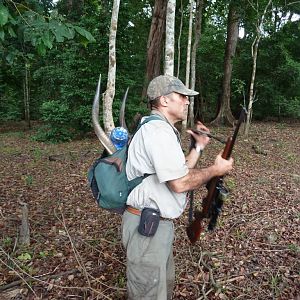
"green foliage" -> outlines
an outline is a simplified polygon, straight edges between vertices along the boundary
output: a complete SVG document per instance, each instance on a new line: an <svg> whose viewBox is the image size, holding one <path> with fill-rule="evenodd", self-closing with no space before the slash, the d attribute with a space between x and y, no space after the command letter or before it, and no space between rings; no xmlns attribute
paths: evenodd
<svg viewBox="0 0 300 300"><path fill-rule="evenodd" d="M20 261L28 261L32 259L32 257L30 253L26 252L22 253L16 258Z"/></svg>
<svg viewBox="0 0 300 300"><path fill-rule="evenodd" d="M299 119L300 117L300 95L299 97L295 97L287 99L282 97L282 98L278 100L276 104L278 105L278 111L277 113L279 117L286 116L296 119Z"/></svg>
<svg viewBox="0 0 300 300"><path fill-rule="evenodd" d="M2 3L0 3L0 42L5 40L5 35L7 34L11 37L16 37L16 34L13 28L13 27L16 23L16 21L11 15L7 7Z"/></svg>
<svg viewBox="0 0 300 300"><path fill-rule="evenodd" d="M281 276L278 272L274 275L272 274L270 279L270 283L272 290L272 292L276 298L280 295L280 284L282 280Z"/></svg>
<svg viewBox="0 0 300 300"><path fill-rule="evenodd" d="M11 87L7 87L4 94L1 98L0 105L0 121L19 121L23 118L23 113L19 105L18 92L12 88Z"/></svg>
<svg viewBox="0 0 300 300"><path fill-rule="evenodd" d="M0 1L0 54L1 58L0 87L1 92L0 111L0 121L24 119L24 93L25 65L29 66L30 114L32 119L42 119L45 123L45 127L37 132L36 139L57 141L70 139L91 130L91 109L97 82L100 72L102 76L102 93L106 88L106 77L108 65L108 37L110 25L112 1L69 1L61 0L54 4L51 0L39 1L18 1L17 8L9 1ZM255 88L256 99L253 118L260 119L267 117L286 118L299 118L300 72L300 33L299 22L282 21L279 16L275 21L269 13L266 17L266 34L262 38L259 47ZM121 101L128 86L129 90L126 112L126 119L129 126L136 113L147 114L146 104L141 102L146 62L147 41L152 17L150 12L154 1L122 1L119 13L117 37L117 59L116 90L113 106L113 116L117 126ZM203 112L206 123L215 116L221 92L228 6L218 2L208 2L205 6L202 23L202 35L197 53L196 72L196 90L200 91L204 102ZM234 113L240 111L240 106L248 97L252 66L251 47L255 33L255 23L257 16L248 1L242 1L243 5L238 10L241 15L241 23L247 33L238 42L236 54L233 64L231 91L231 108ZM183 1L183 28L181 39L180 77L184 82L188 21L188 1ZM285 16L290 10L284 6L275 8ZM181 16L178 10L176 17L176 27L178 30ZM179 62L175 53L175 66ZM176 41L179 35L176 29ZM100 113L102 109L100 100Z"/></svg>
<svg viewBox="0 0 300 300"><path fill-rule="evenodd" d="M1 243L3 247L8 248L12 246L13 245L13 241L11 237L4 237L1 241Z"/></svg>
<svg viewBox="0 0 300 300"><path fill-rule="evenodd" d="M119 288L125 288L126 286L126 278L124 274L119 274L118 278L117 279L117 284Z"/></svg>
<svg viewBox="0 0 300 300"><path fill-rule="evenodd" d="M67 22L63 16L59 14L57 10L53 9L49 11L49 15L43 15L41 12L41 4L37 2L29 4L25 4L21 3L17 5L12 3L6 4L0 4L0 41L4 42L8 39L15 38L24 43L30 43L37 51L39 55L45 55L46 51L53 48L53 43L62 43L66 40L73 40L77 32L79 39L85 47L89 42L95 42L95 40L91 33L79 26ZM11 57L7 56L7 60L10 61Z"/></svg>
<svg viewBox="0 0 300 300"><path fill-rule="evenodd" d="M88 29L97 40L97 44L89 44L86 48L75 41L69 41L52 49L44 56L45 64L36 70L33 75L34 80L41 83L36 92L35 98L41 103L47 99L60 99L59 101L68 105L72 114L70 122L75 130L80 133L83 133L91 130L91 109L97 82L100 72L102 75L102 92L106 87L106 76L108 64L108 38L107 33L109 29L108 7L103 6L99 8L93 3L87 3L84 7L84 13L88 14L89 18L81 18L77 24ZM138 41L135 31L136 25L143 24L143 21L136 16L132 19L134 26L128 26L128 13L122 9L120 15L125 14L127 17L119 22L117 62L119 71L117 75L116 84L116 93L113 106L113 114L116 124L118 124L118 118L121 101L127 87L130 87L129 92L126 113L126 119L131 121L137 112L145 112L146 105L140 105L140 97L142 93L144 75L143 70L140 66L145 64L145 52L147 37L148 34L145 29L139 36ZM134 46L138 43L145 44L144 48ZM131 10L141 6L141 2L135 8L133 3ZM100 100L100 112L102 111L101 102ZM103 21L99 25L99 18ZM138 67L133 68L132 63ZM71 18L76 18L73 13ZM146 18L147 22L152 19ZM64 13L60 9L59 13ZM47 89L43 88L47 85Z"/></svg>
<svg viewBox="0 0 300 300"><path fill-rule="evenodd" d="M25 175L23 176L22 177L23 181L24 180L25 185L30 186L33 184L33 180L34 180L32 175Z"/></svg>
<svg viewBox="0 0 300 300"><path fill-rule="evenodd" d="M43 259L45 259L48 255L47 251L43 252L45 251L40 251L39 253L39 257Z"/></svg>
<svg viewBox="0 0 300 300"><path fill-rule="evenodd" d="M4 26L8 21L8 19L10 15L8 9L2 4L0 4L0 26Z"/></svg>
<svg viewBox="0 0 300 300"><path fill-rule="evenodd" d="M54 255L54 251L50 249L51 250L47 250L41 251L38 253L38 257L42 259L46 259L48 257L52 257Z"/></svg>
<svg viewBox="0 0 300 300"><path fill-rule="evenodd" d="M300 97L295 97L290 99L288 104L286 108L287 114L294 118L300 119Z"/></svg>
<svg viewBox="0 0 300 300"><path fill-rule="evenodd" d="M34 140L41 141L47 141L55 143L63 141L67 141L71 140L74 135L74 131L71 126L70 121L71 117L71 113L68 105L57 101L54 100L46 102L42 103L41 112L42 120L49 124L39 127L37 133L33 137Z"/></svg>
<svg viewBox="0 0 300 300"><path fill-rule="evenodd" d="M233 191L235 189L236 185L236 183L233 178L227 178L226 180L226 184L225 182L227 189L228 187L229 191Z"/></svg>
<svg viewBox="0 0 300 300"><path fill-rule="evenodd" d="M256 102L254 104L253 118L262 119L269 117L284 118L299 118L300 110L300 103L299 99L300 91L300 58L298 49L300 45L299 21L295 22L289 22L278 31L262 39L259 47L255 85ZM244 91L247 100L252 68L251 45L254 39L250 38L245 38L238 43L237 55L234 67L234 77L238 78L247 84ZM233 93L232 104L238 100Z"/></svg>
<svg viewBox="0 0 300 300"><path fill-rule="evenodd" d="M32 136L32 140L38 141L41 142L46 142L55 143L71 141L74 136L74 132L71 129L66 126L60 126L62 127L47 125L43 126L42 126L38 129L36 134Z"/></svg>
<svg viewBox="0 0 300 300"><path fill-rule="evenodd" d="M20 249L16 252L18 253L16 259L18 260L18 264L22 270L23 270L31 275L34 275L36 272L32 265L33 259L33 255L31 250L25 247L24 247Z"/></svg>
<svg viewBox="0 0 300 300"><path fill-rule="evenodd" d="M5 72L3 77L1 71L0 79L5 78L4 85L1 81L0 88L5 91L1 94L0 115L0 120L4 121L11 120L18 120L23 118L24 105L22 100L24 97L24 83L25 78L24 65L28 66L33 75L46 62L39 58L39 63L37 54L45 57L48 50L56 50L57 44L63 44L67 41L77 39L85 48L90 42L96 42L92 34L78 24L74 24L67 21L53 6L48 0L41 3L38 1L24 1L21 3L17 3L6 1L0 2L0 43L1 69ZM28 81L29 85L29 90L30 112L31 118L40 118L39 111L45 99L57 99L56 85L53 85L51 91L54 91L56 97L52 97L47 92L45 98L40 98L39 89L44 91L48 89L49 82L43 81L44 85L32 81L29 73ZM72 79L76 77L75 70L72 75ZM60 131L55 129L55 136ZM61 74L65 74L66 70L64 69ZM76 117L80 119L80 113Z"/></svg>
<svg viewBox="0 0 300 300"><path fill-rule="evenodd" d="M206 45L205 47L200 47L199 52L197 56L197 70L199 71L201 80L201 86L198 86L197 89L202 91L202 95L204 99L204 109L207 120L211 120L215 116L217 104L221 91L221 85L222 81L224 48L225 42L224 36L226 32L224 28L218 28L213 25L208 25L202 35L201 40L201 44Z"/></svg>
<svg viewBox="0 0 300 300"><path fill-rule="evenodd" d="M53 143L68 141L75 137L77 133L86 132L90 130L91 118L91 107L86 105L81 105L77 108L75 107L71 108L67 103L54 100L42 103L40 114L41 113L42 120L47 124L40 127L37 132L32 139L39 141L44 141L55 142Z"/></svg>
<svg viewBox="0 0 300 300"><path fill-rule="evenodd" d="M288 249L293 252L296 253L300 253L300 246L296 244L290 244L289 246L288 244Z"/></svg>
<svg viewBox="0 0 300 300"><path fill-rule="evenodd" d="M247 239L247 236L245 232L239 228L238 227L235 231L235 235L238 240L243 240Z"/></svg>
<svg viewBox="0 0 300 300"><path fill-rule="evenodd" d="M74 111L72 118L72 123L74 124L74 128L79 131L86 132L90 129L91 121L91 109L90 105L80 105L78 109Z"/></svg>
<svg viewBox="0 0 300 300"><path fill-rule="evenodd" d="M41 107L42 120L48 122L53 125L56 124L59 126L63 125L68 123L70 118L70 112L69 107L68 105L55 100L51 100L53 101L44 102Z"/></svg>

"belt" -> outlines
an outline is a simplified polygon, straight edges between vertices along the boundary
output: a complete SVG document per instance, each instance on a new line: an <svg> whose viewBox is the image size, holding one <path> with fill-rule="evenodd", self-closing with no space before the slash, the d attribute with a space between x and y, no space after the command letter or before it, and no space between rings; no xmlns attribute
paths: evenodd
<svg viewBox="0 0 300 300"><path fill-rule="evenodd" d="M131 206L127 206L126 209L127 211L135 215L141 216L139 215L141 215L141 211Z"/></svg>
<svg viewBox="0 0 300 300"><path fill-rule="evenodd" d="M129 212L135 215L139 216L141 215L141 211L140 210L135 208L131 206L127 206L126 209ZM169 218L160 217L161 220L169 221L173 221L171 220L173 219Z"/></svg>

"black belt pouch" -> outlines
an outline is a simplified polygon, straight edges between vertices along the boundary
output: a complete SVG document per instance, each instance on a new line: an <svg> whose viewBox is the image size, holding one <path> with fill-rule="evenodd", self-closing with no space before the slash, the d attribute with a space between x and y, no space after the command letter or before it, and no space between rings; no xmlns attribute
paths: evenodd
<svg viewBox="0 0 300 300"><path fill-rule="evenodd" d="M150 208L144 208L141 213L140 224L139 222L138 231L141 235L148 237L154 236L157 230L159 224L160 218L160 211L156 209Z"/></svg>

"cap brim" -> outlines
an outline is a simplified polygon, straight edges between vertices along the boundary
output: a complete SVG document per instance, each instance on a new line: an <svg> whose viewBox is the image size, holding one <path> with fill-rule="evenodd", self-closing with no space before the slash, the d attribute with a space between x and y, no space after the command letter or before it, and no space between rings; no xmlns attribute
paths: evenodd
<svg viewBox="0 0 300 300"><path fill-rule="evenodd" d="M182 88L176 89L176 87L173 91L180 94L187 96L195 96L199 94L200 93L193 90L186 88Z"/></svg>

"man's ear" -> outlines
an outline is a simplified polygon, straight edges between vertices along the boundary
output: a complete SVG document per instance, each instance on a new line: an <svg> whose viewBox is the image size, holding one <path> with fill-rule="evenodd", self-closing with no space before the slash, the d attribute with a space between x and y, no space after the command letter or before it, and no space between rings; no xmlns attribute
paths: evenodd
<svg viewBox="0 0 300 300"><path fill-rule="evenodd" d="M168 103L168 98L164 96L161 96L160 98L160 102L161 106L166 107Z"/></svg>

